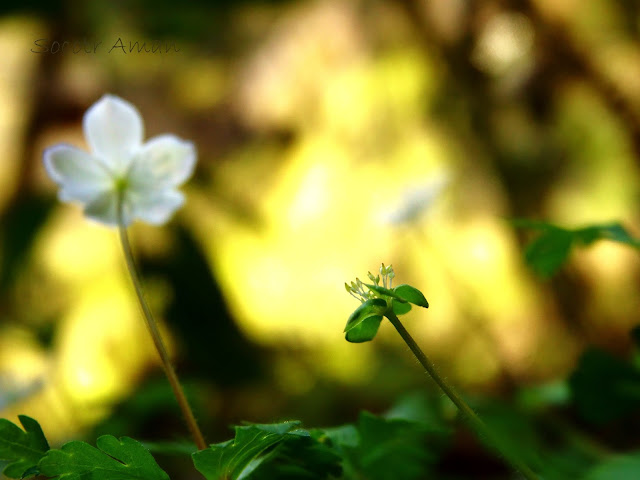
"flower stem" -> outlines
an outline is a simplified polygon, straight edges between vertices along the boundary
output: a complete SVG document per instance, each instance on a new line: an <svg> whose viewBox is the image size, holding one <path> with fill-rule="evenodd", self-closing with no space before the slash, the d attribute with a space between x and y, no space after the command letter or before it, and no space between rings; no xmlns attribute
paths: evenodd
<svg viewBox="0 0 640 480"><path fill-rule="evenodd" d="M467 422L478 434L486 439L503 455L506 460L514 469L518 471L528 480L538 480L538 476L525 464L521 460L504 448L502 442L463 399L456 391L438 372L435 366L423 352L397 317L391 310L385 314L426 371L437 384L462 413Z"/></svg>
<svg viewBox="0 0 640 480"><path fill-rule="evenodd" d="M129 273L141 307L150 334L161 359L163 367L178 403L198 450L203 450L208 448L203 436L198 426L191 408L185 395L176 373L172 365L166 348L161 336L157 323L152 314L149 306L143 294L142 288L139 275L135 265L130 244L127 233L127 230L122 221L122 216L120 215L118 223L119 233L120 239Z"/></svg>

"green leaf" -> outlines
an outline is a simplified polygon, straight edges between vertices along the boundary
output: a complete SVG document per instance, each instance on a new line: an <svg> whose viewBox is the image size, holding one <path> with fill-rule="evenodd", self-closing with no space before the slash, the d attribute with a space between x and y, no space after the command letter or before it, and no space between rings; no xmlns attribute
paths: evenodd
<svg viewBox="0 0 640 480"><path fill-rule="evenodd" d="M596 424L601 424L621 418L633 411L638 411L640 404L640 372L630 364L613 356L606 352L594 349L586 351L581 358L577 370L571 375L569 382L574 402L579 413L586 419Z"/></svg>
<svg viewBox="0 0 640 480"><path fill-rule="evenodd" d="M587 246L599 240L609 240L628 245L635 248L640 248L640 240L633 238L625 228L618 223L594 225L576 229L565 229L547 222L524 220L514 220L510 223L517 227L541 231L539 236L526 247L525 254L525 259L532 269L542 276L547 277L553 275L562 265L566 260L573 245Z"/></svg>
<svg viewBox="0 0 640 480"><path fill-rule="evenodd" d="M141 444L152 454L171 455L179 456L184 455L190 455L198 450L194 443L188 442L150 442L146 441Z"/></svg>
<svg viewBox="0 0 640 480"><path fill-rule="evenodd" d="M395 299L393 299L392 304L392 309L394 314L398 316L403 315L407 313L411 310L412 307L410 303L404 303L400 302Z"/></svg>
<svg viewBox="0 0 640 480"><path fill-rule="evenodd" d="M597 240L609 240L635 247L640 247L640 240L634 239L624 227L617 223L611 224L595 225L575 230L574 233L578 242L584 245L589 245Z"/></svg>
<svg viewBox="0 0 640 480"><path fill-rule="evenodd" d="M387 304L384 299L374 298L366 301L359 306L350 316L345 327L344 332L346 332L356 324L363 320L365 318L372 315L380 315L386 310Z"/></svg>
<svg viewBox="0 0 640 480"><path fill-rule="evenodd" d="M525 251L525 261L535 272L544 277L551 277L563 265L569 255L573 239L572 233L566 230L554 227L550 228L529 244Z"/></svg>
<svg viewBox="0 0 640 480"><path fill-rule="evenodd" d="M288 438L304 436L308 437L309 433L298 428L301 422L294 421L276 424L240 426L235 427L235 439L213 445L209 448L195 453L192 456L195 468L209 480L231 480L247 478L251 473L259 467L262 462L268 458L267 450Z"/></svg>
<svg viewBox="0 0 640 480"><path fill-rule="evenodd" d="M324 432L336 448L344 457L343 467L345 471L344 478L365 478L369 480L386 480L392 478L407 480L424 478L429 465L437 460L436 448L431 448L424 443L427 441L425 428L417 423L396 419L386 419L362 411L355 429L355 436L353 427L346 426L335 429L325 429Z"/></svg>
<svg viewBox="0 0 640 480"><path fill-rule="evenodd" d="M355 343L359 343L372 340L375 336L377 332L382 318L382 314L387 310L387 303L384 299L374 298L366 301L357 308L350 316L345 327L346 337L347 341Z"/></svg>
<svg viewBox="0 0 640 480"><path fill-rule="evenodd" d="M258 480L324 480L328 478L338 478L342 475L341 456L329 446L320 441L321 434L312 433L310 437L294 436L286 438L273 449L272 453L267 456L252 473L250 478Z"/></svg>
<svg viewBox="0 0 640 480"><path fill-rule="evenodd" d="M394 293L402 299L413 304L426 308L429 306L427 301L423 294L419 290L414 287L407 284L403 284L394 288Z"/></svg>
<svg viewBox="0 0 640 480"><path fill-rule="evenodd" d="M445 437L451 435L454 431L446 412L451 405L451 401L446 397L430 392L421 391L407 394L403 394L385 414L385 418L390 419L400 419L416 423L422 426L431 434L437 434Z"/></svg>
<svg viewBox="0 0 640 480"><path fill-rule="evenodd" d="M22 478L25 473L37 465L39 460L44 456L49 449L48 443L38 422L27 416L21 415L18 417L24 429L24 431L8 420L4 419L0 419L0 459L9 463L3 472L6 477L13 478Z"/></svg>
<svg viewBox="0 0 640 480"><path fill-rule="evenodd" d="M333 444L341 446L356 447L360 441L360 437L357 428L352 424L348 424L335 427L318 429L314 432L316 436L322 439L325 438L329 439Z"/></svg>
<svg viewBox="0 0 640 480"><path fill-rule="evenodd" d="M407 301L402 298L393 290L377 285L363 284L367 287L378 294L386 296L397 299L400 302L404 303Z"/></svg>
<svg viewBox="0 0 640 480"><path fill-rule="evenodd" d="M520 460L536 471L542 471L545 463L541 461L540 453L543 446L536 431L536 425L533 420L509 404L495 400L484 402L476 407L480 416L494 435L493 441L483 435L479 437L480 441L485 444L489 451L493 451L497 453L496 449L508 458Z"/></svg>
<svg viewBox="0 0 640 480"><path fill-rule="evenodd" d="M361 343L373 340L376 335L383 317L380 315L372 315L361 320L358 324L354 325L347 331L345 336L346 340L352 343Z"/></svg>
<svg viewBox="0 0 640 480"><path fill-rule="evenodd" d="M640 466L640 453L633 453L608 460L603 462L589 471L583 480L630 480L639 478Z"/></svg>
<svg viewBox="0 0 640 480"><path fill-rule="evenodd" d="M169 480L168 475L159 467L150 453L140 442L127 437L117 438L110 435L105 435L98 438L96 448L85 442L77 441L68 442L58 450L51 450L40 461L38 465L42 475L63 480Z"/></svg>
<svg viewBox="0 0 640 480"><path fill-rule="evenodd" d="M567 381L563 380L559 380L548 383L520 388L517 394L517 404L527 410L536 410L541 411L550 407L567 407L571 400L571 392Z"/></svg>

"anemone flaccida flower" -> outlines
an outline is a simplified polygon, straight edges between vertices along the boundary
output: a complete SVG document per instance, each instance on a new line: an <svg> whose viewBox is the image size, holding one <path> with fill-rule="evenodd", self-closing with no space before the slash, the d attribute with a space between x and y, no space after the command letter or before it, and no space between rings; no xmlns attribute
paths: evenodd
<svg viewBox="0 0 640 480"><path fill-rule="evenodd" d="M196 152L193 144L170 134L160 135L143 142L144 130L142 116L132 104L114 95L105 95L87 110L83 119L83 127L85 138L90 148L89 153L68 144L59 144L46 149L44 153L44 164L49 175L59 186L58 198L64 202L80 203L86 216L101 223L111 226L117 226L120 214L123 226L127 226L137 219L155 225L164 224L184 202L184 195L177 189L192 175L196 160Z"/></svg>

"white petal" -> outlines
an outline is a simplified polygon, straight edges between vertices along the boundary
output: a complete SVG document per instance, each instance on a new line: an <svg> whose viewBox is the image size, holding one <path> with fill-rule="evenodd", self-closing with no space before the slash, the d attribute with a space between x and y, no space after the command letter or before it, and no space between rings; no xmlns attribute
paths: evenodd
<svg viewBox="0 0 640 480"><path fill-rule="evenodd" d="M49 148L44 151L43 159L46 170L49 175L61 188L59 195L60 200L67 202L74 201L85 203L95 198L113 185L113 181L109 173L98 160L85 152L69 145L60 144Z"/></svg>
<svg viewBox="0 0 640 480"><path fill-rule="evenodd" d="M137 109L130 103L116 96L106 95L88 109L84 116L83 123L84 133L93 153L103 158L106 164L116 172L121 172L128 167L133 153L142 145L143 133L143 121Z"/></svg>
<svg viewBox="0 0 640 480"><path fill-rule="evenodd" d="M393 225L398 225L417 221L426 214L436 201L449 182L449 178L446 172L439 172L420 185L406 191L403 196L401 203L397 205L395 209L382 215L381 220L385 223Z"/></svg>
<svg viewBox="0 0 640 480"><path fill-rule="evenodd" d="M196 154L194 145L173 135L162 135L151 139L145 143L133 160L128 176L131 184L138 190L147 189L164 189L178 186L185 182L193 173L196 160Z"/></svg>
<svg viewBox="0 0 640 480"><path fill-rule="evenodd" d="M129 180L136 190L148 190L165 189L179 186L191 176L196 162L196 153L194 145L173 135L161 135L146 142L133 160L129 174Z"/></svg>
<svg viewBox="0 0 640 480"><path fill-rule="evenodd" d="M128 199L132 209L131 213L133 217L138 218L152 225L160 225L166 223L176 210L183 205L185 199L183 194L177 190L167 189L156 191L128 192Z"/></svg>
<svg viewBox="0 0 640 480"><path fill-rule="evenodd" d="M118 196L116 192L105 192L86 205L84 211L85 215L92 220L111 226L118 226ZM125 202L123 208L123 222L125 226L130 225L133 219L131 213L131 204L125 197Z"/></svg>

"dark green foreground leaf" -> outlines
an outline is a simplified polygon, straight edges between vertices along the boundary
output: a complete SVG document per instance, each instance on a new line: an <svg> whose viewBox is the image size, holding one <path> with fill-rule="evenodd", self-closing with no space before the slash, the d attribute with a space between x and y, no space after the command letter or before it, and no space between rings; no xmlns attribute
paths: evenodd
<svg viewBox="0 0 640 480"><path fill-rule="evenodd" d="M617 358L606 352L594 349L586 351L582 356L577 369L571 376L569 382L574 402L579 413L586 419L596 424L601 424L620 419L626 415L640 408L640 371L629 363Z"/></svg>
<svg viewBox="0 0 640 480"><path fill-rule="evenodd" d="M341 478L342 470L341 464L342 459L330 446L318 441L318 437L311 433L311 437L298 436L286 438L275 447L259 465L250 477L259 480L322 480L330 478Z"/></svg>
<svg viewBox="0 0 640 480"><path fill-rule="evenodd" d="M6 477L13 478L22 478L27 471L34 469L40 460L50 448L38 422L27 416L21 415L18 417L24 429L24 431L8 420L4 419L0 419L0 459L9 463L3 472ZM38 473L34 471L31 473Z"/></svg>
<svg viewBox="0 0 640 480"><path fill-rule="evenodd" d="M58 450L50 450L38 465L41 474L62 480L169 480L168 475L159 467L150 453L142 444L131 438L123 437L119 440L111 435L105 435L98 438L96 448L84 442L78 441L72 441L64 445Z"/></svg>
<svg viewBox="0 0 640 480"><path fill-rule="evenodd" d="M236 435L234 440L214 445L208 449L193 454L193 460L197 469L209 480L230 479L245 479L276 480L295 479L322 480L330 476L340 477L342 470L340 463L341 459L338 454L307 431L298 427L301 422L285 422L280 424L262 425L255 425L236 427Z"/></svg>
<svg viewBox="0 0 640 480"><path fill-rule="evenodd" d="M331 429L324 429L323 433L330 439L335 448L344 458L345 478L364 478L371 480L401 479L406 480L423 478L430 465L437 457L436 448L427 447L427 429L418 423L399 419L385 419L366 412L362 412L356 425L348 425Z"/></svg>
<svg viewBox="0 0 640 480"><path fill-rule="evenodd" d="M605 461L589 471L584 480L634 480L640 477L640 453L625 455Z"/></svg>

